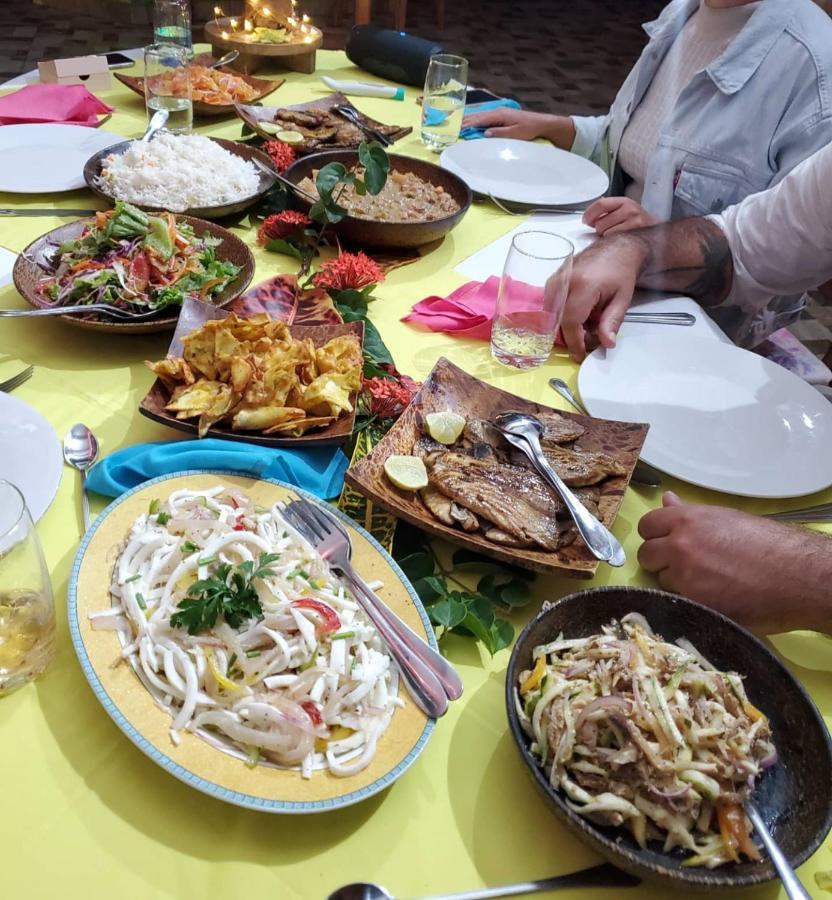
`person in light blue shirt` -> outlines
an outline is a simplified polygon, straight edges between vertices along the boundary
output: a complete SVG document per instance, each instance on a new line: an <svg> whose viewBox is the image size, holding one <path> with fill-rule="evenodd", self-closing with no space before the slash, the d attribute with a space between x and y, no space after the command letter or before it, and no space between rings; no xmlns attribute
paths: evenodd
<svg viewBox="0 0 832 900"><path fill-rule="evenodd" d="M810 0L673 0L654 22L645 25L649 42L622 86L607 116L591 117L549 115L501 108L466 118L465 126L486 127L486 135L531 140L539 137L592 159L610 174L610 194L588 207L584 219L601 235L690 216L715 213L777 183L792 168L832 140L832 19ZM740 345L755 346L767 335L797 318L804 304L804 297L775 297L760 317L729 336Z"/></svg>

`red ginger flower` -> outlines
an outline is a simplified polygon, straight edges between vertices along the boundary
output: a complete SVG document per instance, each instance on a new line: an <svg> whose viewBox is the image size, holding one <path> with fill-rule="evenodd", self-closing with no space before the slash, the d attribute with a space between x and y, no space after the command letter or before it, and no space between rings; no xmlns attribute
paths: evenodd
<svg viewBox="0 0 832 900"><path fill-rule="evenodd" d="M292 210L286 210L280 213L268 216L258 229L257 240L259 244L264 245L271 240L284 239L289 237L302 228L312 223L306 215Z"/></svg>
<svg viewBox="0 0 832 900"><path fill-rule="evenodd" d="M402 379L398 381L391 378L376 377L364 380L364 390L369 399L369 413L382 419L400 416L411 401L419 386L416 382L406 376L398 376Z"/></svg>
<svg viewBox="0 0 832 900"><path fill-rule="evenodd" d="M288 144L278 140L270 140L265 142L263 148L269 156L278 172L281 174L296 160L296 154L294 148Z"/></svg>
<svg viewBox="0 0 832 900"><path fill-rule="evenodd" d="M323 263L313 278L313 283L318 287L328 291L357 290L367 286L384 280L384 273L378 264L362 252L355 253L341 252L338 257Z"/></svg>

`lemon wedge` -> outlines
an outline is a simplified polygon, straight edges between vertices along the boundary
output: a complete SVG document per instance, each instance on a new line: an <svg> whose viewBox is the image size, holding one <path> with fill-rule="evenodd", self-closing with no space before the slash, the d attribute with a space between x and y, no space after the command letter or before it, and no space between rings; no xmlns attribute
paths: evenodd
<svg viewBox="0 0 832 900"><path fill-rule="evenodd" d="M447 445L453 444L460 436L464 428L466 420L463 416L449 410L430 413L425 417L426 426L429 436L440 443Z"/></svg>
<svg viewBox="0 0 832 900"><path fill-rule="evenodd" d="M403 490L414 491L426 487L428 483L427 471L423 462L419 457L402 455L392 455L385 460L384 469L387 476L393 484Z"/></svg>

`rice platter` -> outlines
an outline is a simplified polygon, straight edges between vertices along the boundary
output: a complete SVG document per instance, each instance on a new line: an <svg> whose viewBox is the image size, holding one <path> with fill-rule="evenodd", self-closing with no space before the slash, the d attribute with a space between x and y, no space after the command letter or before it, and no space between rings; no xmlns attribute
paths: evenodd
<svg viewBox="0 0 832 900"><path fill-rule="evenodd" d="M174 212L221 206L241 201L257 195L260 185L260 174L254 164L230 152L212 140L199 135L176 135L163 133L146 144L136 140L122 153L113 153L103 158L98 183L99 188L116 198L142 206L164 209Z"/></svg>

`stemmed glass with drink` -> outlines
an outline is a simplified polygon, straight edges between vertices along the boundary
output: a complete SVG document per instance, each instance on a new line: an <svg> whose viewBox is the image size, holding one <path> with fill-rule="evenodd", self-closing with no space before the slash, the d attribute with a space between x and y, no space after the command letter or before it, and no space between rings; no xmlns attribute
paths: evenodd
<svg viewBox="0 0 832 900"><path fill-rule="evenodd" d="M435 152L440 152L455 142L459 137L464 111L468 77L468 61L462 57L446 54L439 54L431 57L426 77L422 104L421 137L424 144Z"/></svg>
<svg viewBox="0 0 832 900"><path fill-rule="evenodd" d="M500 283L491 337L491 353L499 362L517 368L531 368L542 365L549 357L559 328L569 287L574 249L572 243L563 237L546 231L531 230L519 233L513 238Z"/></svg>
<svg viewBox="0 0 832 900"><path fill-rule="evenodd" d="M54 655L55 619L51 584L35 528L21 492L9 482L0 479L0 696L8 693L39 676L46 668Z"/></svg>

